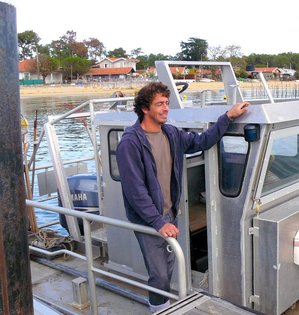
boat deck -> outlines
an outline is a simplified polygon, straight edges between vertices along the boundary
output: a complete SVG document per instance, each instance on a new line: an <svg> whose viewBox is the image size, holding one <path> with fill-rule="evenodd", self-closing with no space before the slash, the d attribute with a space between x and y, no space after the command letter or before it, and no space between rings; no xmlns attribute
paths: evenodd
<svg viewBox="0 0 299 315"><path fill-rule="evenodd" d="M77 314L90 315L91 310L87 304L85 308L80 309L74 299L74 295L73 280L83 275L86 271L86 264L84 261L74 258L65 261L63 257L59 257L51 260L39 257L31 259L32 288L34 296L34 314L37 315L51 314L56 315L62 314L73 315ZM126 287L122 289L123 296L108 289L109 285L113 288L113 281L106 287L101 284L97 286L98 314L103 315L113 314L114 315L146 315L150 313L146 304L146 292ZM210 314L208 310L212 307L214 311L218 310L223 314L235 315L254 314L254 311L238 307L221 299L197 292L189 296L184 300L178 302L172 301L171 309L157 314ZM299 303L283 314L285 315L299 315ZM126 296L127 293L134 294L131 290L135 290L136 297L140 298L139 302ZM106 279L97 280L105 282Z"/></svg>
<svg viewBox="0 0 299 315"><path fill-rule="evenodd" d="M73 287L72 281L80 276L79 274L86 272L86 263L78 259L72 258L67 263L66 270L71 267L78 273L78 276L67 273L61 270L50 267L35 261L31 260L32 288L35 298L46 304L50 305L58 312L55 314L75 314L90 315L91 310L88 306L84 309L79 309L75 300L74 302ZM129 299L104 288L97 286L98 314L103 315L113 314L116 315L143 315L150 314L147 305ZM63 258L57 258L54 260L48 260L49 264L55 264L58 266L64 265ZM47 313L43 313L35 307L35 315L45 314Z"/></svg>

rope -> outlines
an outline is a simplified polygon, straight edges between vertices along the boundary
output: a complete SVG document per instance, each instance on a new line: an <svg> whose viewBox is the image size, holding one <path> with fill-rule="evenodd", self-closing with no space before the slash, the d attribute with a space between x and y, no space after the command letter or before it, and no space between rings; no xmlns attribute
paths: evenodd
<svg viewBox="0 0 299 315"><path fill-rule="evenodd" d="M70 250L73 251L72 239L68 236L63 236L58 234L54 231L49 229L44 229L46 230L40 230L38 233L34 234L35 238L31 243L34 246L40 247L42 248L49 249L59 246L57 247L62 247Z"/></svg>

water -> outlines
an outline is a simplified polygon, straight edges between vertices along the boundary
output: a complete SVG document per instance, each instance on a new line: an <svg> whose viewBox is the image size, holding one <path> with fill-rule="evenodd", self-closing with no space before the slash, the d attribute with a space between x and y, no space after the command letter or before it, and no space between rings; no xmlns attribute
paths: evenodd
<svg viewBox="0 0 299 315"><path fill-rule="evenodd" d="M48 120L48 115L57 115L65 113L80 104L95 97L91 95L82 96L44 97L21 98L21 111L28 121L29 125L28 132L26 136L29 144L27 159L29 160L33 151L34 137L34 123L36 111L37 111L37 126L36 139L38 139L42 131L43 126ZM86 156L91 156L93 152L82 121L70 120L66 119L57 125L56 131L60 147L62 148L61 155L63 160L72 160ZM51 164L51 158L48 151L47 143L44 138L37 152L35 163L35 168ZM40 209L35 209L37 223L39 226L59 219L58 214ZM35 176L34 181L33 199L40 198L37 183L37 176ZM50 228L62 234L67 234L67 231L59 225L55 225ZM52 205L57 205L57 199L46 201ZM89 167L91 170L95 169L94 165ZM109 97L109 95L104 95L104 97ZM39 172L37 169L35 175Z"/></svg>

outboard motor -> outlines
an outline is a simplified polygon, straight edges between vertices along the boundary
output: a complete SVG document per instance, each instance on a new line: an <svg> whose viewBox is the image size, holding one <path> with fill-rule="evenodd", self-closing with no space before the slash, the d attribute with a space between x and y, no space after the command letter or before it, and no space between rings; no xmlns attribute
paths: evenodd
<svg viewBox="0 0 299 315"><path fill-rule="evenodd" d="M75 210L87 212L94 214L99 214L98 194L97 183L97 178L95 174L80 174L78 175L74 175L67 178L68 183L74 207ZM59 213L59 219L60 223L65 229L69 231L66 220L65 215ZM83 219L78 219L78 224L82 235L84 234L83 223ZM62 206L61 198L58 191L58 205Z"/></svg>

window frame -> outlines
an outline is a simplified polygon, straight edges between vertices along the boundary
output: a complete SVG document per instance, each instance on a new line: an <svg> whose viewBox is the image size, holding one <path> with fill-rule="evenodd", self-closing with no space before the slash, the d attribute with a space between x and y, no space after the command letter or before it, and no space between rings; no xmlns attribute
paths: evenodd
<svg viewBox="0 0 299 315"><path fill-rule="evenodd" d="M244 182L245 175L247 167L249 154L250 154L250 142L246 141L243 134L229 134L229 133L224 135L218 143L217 145L218 149L218 170L219 168L218 177L218 182L219 190L222 195L230 198L234 198L238 197L241 193ZM223 170L222 163L223 153L225 153L224 149L221 148L221 144L223 141L224 137L242 138L247 145L247 150L245 154L245 158L241 175L239 182L239 185L236 191L237 192L231 192L225 191L222 180L223 178ZM239 153L237 154L241 154L243 153ZM229 152L232 153L234 152Z"/></svg>
<svg viewBox="0 0 299 315"><path fill-rule="evenodd" d="M109 172L111 177L114 181L120 181L120 178L119 171L117 176L113 171L113 166L117 165L116 166L117 171L118 170L118 166L116 161L116 152L117 146L119 143L124 132L124 129L120 129L114 128L115 129L110 129L107 135L108 151L109 168ZM118 134L118 141L116 146L115 149L112 150L111 145L112 147L110 135L114 132L117 132ZM115 165L112 165L112 156L114 156L115 158Z"/></svg>

